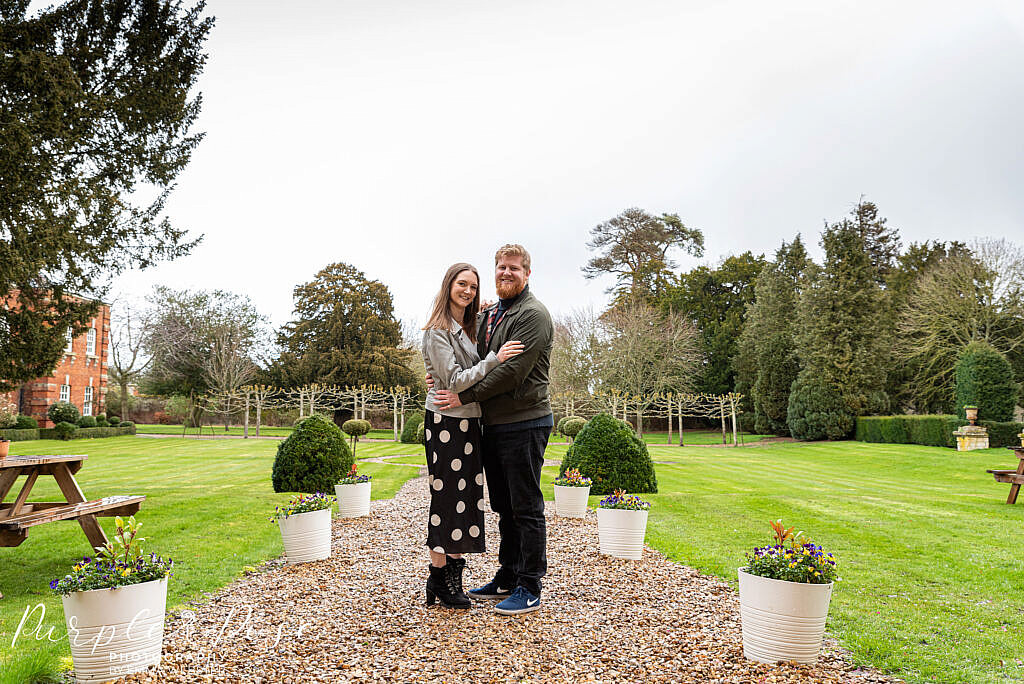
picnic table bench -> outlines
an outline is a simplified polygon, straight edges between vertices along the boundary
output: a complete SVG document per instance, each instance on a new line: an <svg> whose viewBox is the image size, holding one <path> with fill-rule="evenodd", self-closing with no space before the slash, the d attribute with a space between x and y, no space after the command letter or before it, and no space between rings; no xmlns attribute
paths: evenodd
<svg viewBox="0 0 1024 684"><path fill-rule="evenodd" d="M1024 446L1008 448L1014 451L1020 460L1016 469L992 469L985 471L992 474L997 482L1010 483L1011 485L1009 494L1006 503L1011 504L1015 503L1021 486L1024 482Z"/></svg>
<svg viewBox="0 0 1024 684"><path fill-rule="evenodd" d="M87 459L87 455L74 455L48 456L9 456L0 462L0 546L12 547L19 545L25 540L29 527L60 520L77 520L93 548L106 545L107 538L95 517L102 516L132 515L137 512L145 496L112 496L94 500L87 500L74 477ZM28 498L39 476L53 476L66 501L29 502ZM11 503L2 503L21 474L27 477L16 498Z"/></svg>

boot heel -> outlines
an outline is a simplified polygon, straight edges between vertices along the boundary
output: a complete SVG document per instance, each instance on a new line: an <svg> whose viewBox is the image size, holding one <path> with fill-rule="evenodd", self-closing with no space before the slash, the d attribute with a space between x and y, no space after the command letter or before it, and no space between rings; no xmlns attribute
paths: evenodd
<svg viewBox="0 0 1024 684"><path fill-rule="evenodd" d="M435 603L436 599L436 595L431 590L427 589L426 592L426 605L431 606Z"/></svg>

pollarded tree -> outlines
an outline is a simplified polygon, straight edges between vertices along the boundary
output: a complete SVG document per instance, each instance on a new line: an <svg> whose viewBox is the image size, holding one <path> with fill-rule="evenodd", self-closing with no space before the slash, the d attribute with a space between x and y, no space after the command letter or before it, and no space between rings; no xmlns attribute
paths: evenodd
<svg viewBox="0 0 1024 684"><path fill-rule="evenodd" d="M850 431L857 416L888 411L888 399L884 392L891 336L885 325L884 295L877 281L877 274L858 231L846 222L830 226L823 232L822 242L826 255L824 267L808 267L798 307L797 350L801 370L791 389L787 422L795 438L806 439L808 435L825 433L828 438L835 439L837 432L832 426L837 422ZM844 416L841 420L828 416L837 410ZM820 398L824 404L820 407L813 403ZM814 424L820 414L822 425Z"/></svg>
<svg viewBox="0 0 1024 684"><path fill-rule="evenodd" d="M655 282L664 277L675 264L669 255L672 250L680 249L694 256L703 256L703 232L685 226L677 214L652 215L638 208L629 208L617 216L594 227L587 246L597 253L582 270L586 278L590 279L609 274L616 276L616 284L608 290L616 293L618 300L647 298Z"/></svg>
<svg viewBox="0 0 1024 684"><path fill-rule="evenodd" d="M283 353L271 368L271 374L280 386L291 387L312 383L352 386L367 384L386 386L401 385L415 387L423 383L410 369L415 350L404 348L400 323L394 317L391 292L382 282L368 279L365 274L349 264L334 263L319 271L313 280L294 289L294 319L279 330L278 341Z"/></svg>
<svg viewBox="0 0 1024 684"><path fill-rule="evenodd" d="M191 241L164 216L164 207L173 184L203 136L191 131L200 110L200 96L190 97L206 58L202 48L214 19L203 17L204 1L184 8L181 2L122 2L114 0L72 0L29 16L25 0L0 4L0 170L0 293L14 299L0 309L0 391L51 372L63 353L67 329L79 334L95 314L112 275L187 254L198 241Z"/></svg>

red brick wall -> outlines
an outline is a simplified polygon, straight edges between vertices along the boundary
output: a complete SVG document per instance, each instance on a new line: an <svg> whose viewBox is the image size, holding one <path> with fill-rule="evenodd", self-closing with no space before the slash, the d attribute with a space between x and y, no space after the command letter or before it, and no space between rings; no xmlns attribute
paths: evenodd
<svg viewBox="0 0 1024 684"><path fill-rule="evenodd" d="M110 334L110 308L104 303L91 323L96 330L96 343L95 354L87 354L88 331L73 340L70 353L64 355L52 374L26 383L13 393L13 399L19 403L21 413L35 417L41 427L53 427L47 416L48 407L60 399L61 384L70 384L70 401L82 412L84 407L86 387L93 386L93 399L92 416L105 412L105 398L107 390L107 368Z"/></svg>

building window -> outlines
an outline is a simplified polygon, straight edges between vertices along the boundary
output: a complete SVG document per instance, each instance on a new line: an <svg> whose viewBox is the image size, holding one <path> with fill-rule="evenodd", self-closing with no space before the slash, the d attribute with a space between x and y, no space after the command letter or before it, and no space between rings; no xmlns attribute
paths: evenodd
<svg viewBox="0 0 1024 684"><path fill-rule="evenodd" d="M59 394L60 401L66 402L70 402L70 392L71 388L69 384L63 384L60 388L60 396Z"/></svg>
<svg viewBox="0 0 1024 684"><path fill-rule="evenodd" d="M82 415L87 416L92 416L93 398L93 387L90 386L85 388L85 392Z"/></svg>
<svg viewBox="0 0 1024 684"><path fill-rule="evenodd" d="M73 352L73 336L72 329L69 327L66 332L66 347L65 351L69 354Z"/></svg>
<svg viewBox="0 0 1024 684"><path fill-rule="evenodd" d="M96 356L96 328L90 328L87 333L87 348L86 353L90 356Z"/></svg>

